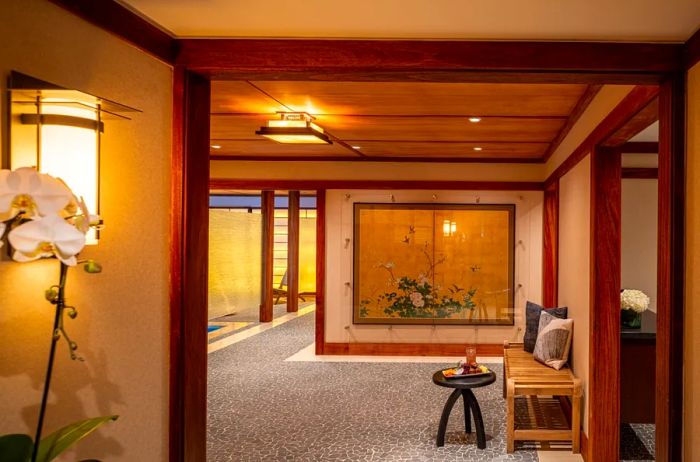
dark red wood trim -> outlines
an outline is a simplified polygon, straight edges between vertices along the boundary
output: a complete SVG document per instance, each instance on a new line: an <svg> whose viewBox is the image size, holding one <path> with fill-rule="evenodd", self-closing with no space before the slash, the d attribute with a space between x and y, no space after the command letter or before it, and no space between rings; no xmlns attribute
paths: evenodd
<svg viewBox="0 0 700 462"><path fill-rule="evenodd" d="M258 39L182 39L177 63L202 72L235 75L270 73L278 76L298 72L318 75L344 74L347 81L347 74L371 74L380 75L385 72L401 72L404 78L411 77L411 72L438 71L575 72L639 73L661 74L681 70L683 46L679 44L572 42L462 41L378 40Z"/></svg>
<svg viewBox="0 0 700 462"><path fill-rule="evenodd" d="M638 85L623 99L568 157L547 179L544 183L547 185L559 179L567 173L581 161L587 155L592 152L596 145L602 144L606 139L617 131L640 111L646 107L659 93L659 87L655 85Z"/></svg>
<svg viewBox="0 0 700 462"><path fill-rule="evenodd" d="M700 61L700 29L698 29L685 44L684 49L685 69L688 70Z"/></svg>
<svg viewBox="0 0 700 462"><path fill-rule="evenodd" d="M286 300L288 312L297 312L299 304L298 302L299 286L299 266L300 226L300 192L297 190L291 190L288 195L288 239L287 244L288 248L287 269L287 298Z"/></svg>
<svg viewBox="0 0 700 462"><path fill-rule="evenodd" d="M329 355L353 355L406 356L464 356L466 344L419 343L325 343L324 348L324 354ZM477 354L483 356L503 356L503 344L477 344Z"/></svg>
<svg viewBox="0 0 700 462"><path fill-rule="evenodd" d="M209 147L209 110L210 90L209 81L176 66L174 79L172 183L171 190L173 210L171 222L170 352L170 408L169 461L176 462L206 460L207 333L208 249L208 192L209 163L199 161L206 157Z"/></svg>
<svg viewBox="0 0 700 462"><path fill-rule="evenodd" d="M604 141L603 146L618 147L624 144L633 137L645 129L658 120L658 97L653 99L642 109L636 114L632 118L613 134Z"/></svg>
<svg viewBox="0 0 700 462"><path fill-rule="evenodd" d="M556 150L582 115L598 93L602 87L602 85L589 85L579 100L559 132L548 148L544 156L544 161L546 162Z"/></svg>
<svg viewBox="0 0 700 462"><path fill-rule="evenodd" d="M548 186L544 192L543 219L543 302L546 307L555 307L558 303L558 241L559 219L559 182L557 181Z"/></svg>
<svg viewBox="0 0 700 462"><path fill-rule="evenodd" d="M589 390L587 398L589 412L588 425L589 457L596 461L618 461L620 442L620 320L621 255L621 154L617 150L599 147L591 153L591 231L590 291Z"/></svg>
<svg viewBox="0 0 700 462"><path fill-rule="evenodd" d="M588 454L589 443L588 442L588 438L586 434L583 430L581 430L580 445L580 453L584 461L584 462L588 462L590 460Z"/></svg>
<svg viewBox="0 0 700 462"><path fill-rule="evenodd" d="M658 175L658 255L656 365L656 460L667 462L681 460L683 452L683 416L684 296L685 274L684 215L685 205L685 109L686 87L685 76L678 76L663 83L660 96L659 162Z"/></svg>
<svg viewBox="0 0 700 462"><path fill-rule="evenodd" d="M287 180L265 179L212 178L209 183L210 190L243 189L299 190L320 189L362 189L395 190L399 189L414 190L426 189L453 190L538 191L543 190L543 184L539 182L509 182L487 181L445 181L375 180Z"/></svg>
<svg viewBox="0 0 700 462"><path fill-rule="evenodd" d="M274 253L274 202L275 192L272 190L264 190L261 194L262 235L261 268L262 268L261 295L261 300L259 318L261 322L271 322L273 319L273 275Z"/></svg>
<svg viewBox="0 0 700 462"><path fill-rule="evenodd" d="M244 156L210 155L210 160L223 161L273 161L277 162L281 161L294 162L325 162L329 161L340 162L403 162L426 163L479 163L540 164L544 162L542 158L496 158L492 157L486 158L464 158L442 157L429 158L409 157L389 157L367 156L363 157L319 156L253 156L248 155Z"/></svg>
<svg viewBox="0 0 700 462"><path fill-rule="evenodd" d="M630 167L622 168L622 179L658 179L658 168L642 168Z"/></svg>
<svg viewBox="0 0 700 462"><path fill-rule="evenodd" d="M325 354L325 301L326 259L326 191L323 189L318 189L316 195L317 202L316 243L316 293L315 302L316 306L315 315L315 354L320 355Z"/></svg>
<svg viewBox="0 0 700 462"><path fill-rule="evenodd" d="M629 142L629 141L616 148L622 153L635 153L654 154L658 154L659 150L659 142Z"/></svg>
<svg viewBox="0 0 700 462"><path fill-rule="evenodd" d="M177 55L178 41L171 35L114 0L49 0L53 3L65 9L91 23L109 32L169 64L173 64Z"/></svg>

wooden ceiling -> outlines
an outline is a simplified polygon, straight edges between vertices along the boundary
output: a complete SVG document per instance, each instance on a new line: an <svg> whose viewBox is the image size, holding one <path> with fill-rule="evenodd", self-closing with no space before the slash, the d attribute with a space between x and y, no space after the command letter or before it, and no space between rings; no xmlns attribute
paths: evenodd
<svg viewBox="0 0 700 462"><path fill-rule="evenodd" d="M518 162L544 162L581 114L597 91L598 87L576 84L511 84L489 83L265 81L264 81L212 81L211 146L212 159L267 160L394 160ZM333 141L332 145L300 145L280 144L257 135L255 131L276 117L276 111L304 111L313 115ZM481 122L470 122L469 117L481 117Z"/></svg>

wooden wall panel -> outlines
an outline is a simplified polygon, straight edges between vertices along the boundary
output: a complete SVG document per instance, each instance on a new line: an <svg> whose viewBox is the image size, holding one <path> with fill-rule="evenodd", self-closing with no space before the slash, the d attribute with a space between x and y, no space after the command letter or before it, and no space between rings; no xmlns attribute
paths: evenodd
<svg viewBox="0 0 700 462"><path fill-rule="evenodd" d="M320 355L325 354L324 348L325 344L325 310L326 248L326 193L325 189L317 189L317 200L316 237L317 246L316 247L316 295L315 300L316 306L315 317L315 354Z"/></svg>
<svg viewBox="0 0 700 462"><path fill-rule="evenodd" d="M206 459L207 333L208 259L208 195L209 163L201 160L207 158L209 147L209 81L178 66L174 73L172 188L171 254L170 379L170 405L169 458L170 462L199 461Z"/></svg>
<svg viewBox="0 0 700 462"><path fill-rule="evenodd" d="M288 195L288 250L287 273L287 312L297 312L299 304L298 296L299 292L299 260L300 232L300 192L297 190L291 190Z"/></svg>
<svg viewBox="0 0 700 462"><path fill-rule="evenodd" d="M617 150L598 147L591 155L591 263L589 369L589 393L587 399L589 412L588 427L588 451L589 461L613 461L619 459L620 431L620 297L621 275L621 155Z"/></svg>

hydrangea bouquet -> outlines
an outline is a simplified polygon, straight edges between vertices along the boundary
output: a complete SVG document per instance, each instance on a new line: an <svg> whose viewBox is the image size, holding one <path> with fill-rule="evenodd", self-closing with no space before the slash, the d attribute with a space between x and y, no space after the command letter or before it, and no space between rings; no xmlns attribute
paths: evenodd
<svg viewBox="0 0 700 462"><path fill-rule="evenodd" d="M621 314L622 326L626 328L641 328L641 314L648 309L650 303L650 299L646 294L639 290L633 289L623 289L620 296L621 306Z"/></svg>
<svg viewBox="0 0 700 462"><path fill-rule="evenodd" d="M74 423L58 430L42 439L42 430L57 345L61 338L65 339L71 359L83 360L76 353L78 346L68 335L64 326L64 313L74 320L78 313L75 307L66 304L65 292L68 268L81 264L88 273L100 273L101 266L92 260L78 260L78 255L85 245L87 232L93 227L98 227L101 222L98 216L90 214L83 199L77 197L63 181L30 168L21 168L14 171L0 170L0 247L9 243L9 253L15 262L29 262L45 258L56 258L60 264L59 283L45 290L45 299L55 307L55 312L47 370L35 437L22 434L0 435L0 460L7 462L49 461L107 421L115 420L117 416L98 417Z"/></svg>

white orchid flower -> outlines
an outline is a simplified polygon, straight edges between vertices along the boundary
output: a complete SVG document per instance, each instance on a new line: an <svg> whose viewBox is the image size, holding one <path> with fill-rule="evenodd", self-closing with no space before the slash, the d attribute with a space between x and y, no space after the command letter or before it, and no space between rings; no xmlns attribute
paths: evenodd
<svg viewBox="0 0 700 462"><path fill-rule="evenodd" d="M75 200L79 208L81 213L75 216L74 221L75 226L83 233L87 233L92 226L98 230L101 224L101 219L98 215L90 214L87 206L82 196L79 201L76 197Z"/></svg>
<svg viewBox="0 0 700 462"><path fill-rule="evenodd" d="M41 174L32 168L20 168L14 171L0 170L0 221L7 221L24 212L30 217L38 215L46 215L57 214L66 208L71 206L73 196L69 188L60 180L45 174Z"/></svg>
<svg viewBox="0 0 700 462"><path fill-rule="evenodd" d="M2 247L4 243L3 244L2 238L4 235L6 227L6 224L0 222L0 248Z"/></svg>
<svg viewBox="0 0 700 462"><path fill-rule="evenodd" d="M9 234L8 239L14 249L13 260L20 262L26 262L53 256L57 257L60 261L69 266L75 266L77 262L76 256L85 245L85 235L58 215L50 215L42 218L27 222L13 229Z"/></svg>

